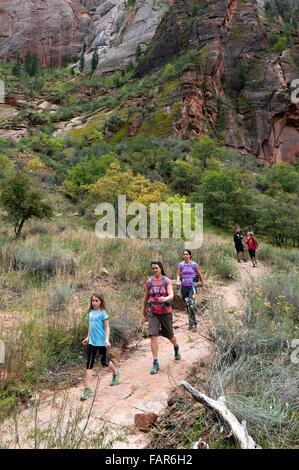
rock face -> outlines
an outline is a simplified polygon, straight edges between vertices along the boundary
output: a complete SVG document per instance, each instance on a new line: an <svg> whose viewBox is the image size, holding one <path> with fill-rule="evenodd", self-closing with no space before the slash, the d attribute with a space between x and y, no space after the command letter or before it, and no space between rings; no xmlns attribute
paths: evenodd
<svg viewBox="0 0 299 470"><path fill-rule="evenodd" d="M70 61L80 53L88 31L94 9L100 4L103 0L2 0L0 6L0 59L9 61L15 59L18 51L23 59L28 49L32 54L36 53L42 65L60 65L62 56L67 55Z"/></svg>
<svg viewBox="0 0 299 470"><path fill-rule="evenodd" d="M286 161L293 163L298 153L299 138L298 129L298 104L291 103L290 92L291 83L298 75L299 40L298 35L293 37L292 43L282 54L273 51L269 42L267 33L271 31L251 1L223 0L199 0L198 6L199 12L198 17L192 18L190 6L181 0L174 0L172 9L165 16L157 29L151 45L136 69L141 76L155 68L163 65L191 49L197 49L201 55L194 67L183 75L181 82L182 95L181 118L174 124L179 137L199 138L206 133L217 137L219 143L229 148L256 155L260 161L266 161L270 163Z"/></svg>
<svg viewBox="0 0 299 470"><path fill-rule="evenodd" d="M86 63L89 67L94 49L97 49L99 57L98 73L103 74L119 70L125 66L131 59L135 62L135 52L138 45L144 50L151 41L164 13L168 7L168 0L127 0L106 0L97 8L91 22L86 42L87 48Z"/></svg>
<svg viewBox="0 0 299 470"><path fill-rule="evenodd" d="M144 49L153 36L163 14L168 4L167 0L62 0L2 0L0 7L0 59L9 61L15 59L18 51L23 59L28 49L32 54L36 53L41 65L60 65L62 56L67 55L70 61L77 60L85 41L87 47L86 64L90 65L93 50L98 49L99 57L99 69L101 73L114 71L129 62L130 58L135 58L135 51L138 44Z"/></svg>
<svg viewBox="0 0 299 470"><path fill-rule="evenodd" d="M194 0L2 0L0 8L0 60L14 60L18 50L23 58L28 49L37 54L43 65L58 65L63 55L68 55L69 59L77 58L85 41L87 47L86 58L86 68L90 67L93 52L97 49L99 55L98 74L110 73L124 69L130 60L136 61L136 48L139 44L144 53L137 65L137 73L140 77L164 65L191 50L198 50L200 56L194 66L180 77L179 96L177 100L179 112L175 112L170 127L173 137L193 138L199 139L204 133L216 137L219 143L239 152L254 154L262 162L294 162L298 153L299 137L299 117L298 104L291 102L291 84L294 79L298 79L299 35L294 33L290 45L281 53L274 51L269 42L269 33L274 31L267 20L262 17L264 0L258 0L255 6L251 0L196 0L197 14L193 14ZM142 126L142 115L137 115L129 135L134 136ZM276 34L281 34L282 28L278 24L273 26ZM288 0L291 5L296 5L296 0Z"/></svg>

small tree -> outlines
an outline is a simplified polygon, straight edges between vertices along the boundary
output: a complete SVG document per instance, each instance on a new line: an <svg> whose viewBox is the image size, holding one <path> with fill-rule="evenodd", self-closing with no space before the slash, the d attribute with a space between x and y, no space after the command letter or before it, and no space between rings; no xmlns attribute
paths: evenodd
<svg viewBox="0 0 299 470"><path fill-rule="evenodd" d="M3 186L2 192L0 196L0 204L6 212L7 214L6 218L14 227L16 238L19 238L25 221L33 217L40 219L53 216L53 208L49 203L43 202L41 194L37 191L33 190L30 181L26 175L16 174L7 179Z"/></svg>
<svg viewBox="0 0 299 470"><path fill-rule="evenodd" d="M37 55L35 54L34 53L31 57L31 62L29 71L29 75L32 77L33 77L37 74L38 68L37 59Z"/></svg>
<svg viewBox="0 0 299 470"><path fill-rule="evenodd" d="M79 61L79 70L81 74L84 70L85 66L85 56L86 48L86 44L84 43L81 55Z"/></svg>
<svg viewBox="0 0 299 470"><path fill-rule="evenodd" d="M99 58L97 50L95 50L93 54L91 64L91 69L93 73L97 68L99 59Z"/></svg>
<svg viewBox="0 0 299 470"><path fill-rule="evenodd" d="M192 16L193 18L198 16L198 11L199 13L198 7L195 5L193 8L192 12Z"/></svg>
<svg viewBox="0 0 299 470"><path fill-rule="evenodd" d="M31 63L31 54L30 50L28 50L25 56L25 64L24 69L25 67L25 71L28 75L30 73Z"/></svg>
<svg viewBox="0 0 299 470"><path fill-rule="evenodd" d="M127 68L126 70L128 73L134 71L134 65L132 61L129 61L128 66L127 64Z"/></svg>
<svg viewBox="0 0 299 470"><path fill-rule="evenodd" d="M20 77L21 71L21 60L19 52L17 54L16 62L13 68L13 73L16 77Z"/></svg>
<svg viewBox="0 0 299 470"><path fill-rule="evenodd" d="M67 55L63 55L61 61L61 66L64 68L66 68L68 64L68 59Z"/></svg>
<svg viewBox="0 0 299 470"><path fill-rule="evenodd" d="M140 59L142 54L142 50L140 44L136 47L135 53L137 62L138 60L139 62L139 58Z"/></svg>

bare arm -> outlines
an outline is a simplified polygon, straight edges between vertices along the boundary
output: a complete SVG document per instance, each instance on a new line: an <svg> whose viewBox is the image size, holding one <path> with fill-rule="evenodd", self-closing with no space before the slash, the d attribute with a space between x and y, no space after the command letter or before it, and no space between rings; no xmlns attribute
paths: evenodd
<svg viewBox="0 0 299 470"><path fill-rule="evenodd" d="M147 307L149 295L148 288L146 288L146 292L143 303L143 315L146 320L148 316L147 310Z"/></svg>
<svg viewBox="0 0 299 470"><path fill-rule="evenodd" d="M202 286L203 289L206 290L205 284L203 278L203 277L200 271L198 270L200 269L196 269L196 274L199 276Z"/></svg>
<svg viewBox="0 0 299 470"><path fill-rule="evenodd" d="M106 347L110 347L111 345L109 341L110 333L110 329L109 320L107 319L105 319L104 322L106 332L105 345Z"/></svg>
<svg viewBox="0 0 299 470"><path fill-rule="evenodd" d="M90 335L90 330L88 327L88 334L86 338L84 339L82 343L84 346L88 344Z"/></svg>

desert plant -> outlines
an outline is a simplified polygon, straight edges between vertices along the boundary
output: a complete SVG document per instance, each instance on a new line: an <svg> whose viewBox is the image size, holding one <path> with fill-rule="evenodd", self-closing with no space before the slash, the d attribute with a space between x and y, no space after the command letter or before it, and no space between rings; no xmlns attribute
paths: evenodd
<svg viewBox="0 0 299 470"><path fill-rule="evenodd" d="M6 180L3 185L3 189L0 198L0 205L3 207L7 214L6 218L14 227L16 238L20 237L23 226L26 221L33 217L40 219L53 217L53 207L48 203L43 201L41 193L33 189L29 179L26 175L16 174Z"/></svg>

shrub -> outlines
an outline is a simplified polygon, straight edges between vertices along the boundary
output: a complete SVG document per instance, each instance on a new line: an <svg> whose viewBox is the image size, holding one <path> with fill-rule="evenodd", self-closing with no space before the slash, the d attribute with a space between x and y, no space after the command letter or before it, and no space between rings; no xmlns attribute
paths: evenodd
<svg viewBox="0 0 299 470"><path fill-rule="evenodd" d="M243 285L246 302L246 310L243 316L239 311L235 314L225 309L223 303L215 299L209 307L208 335L213 347L206 382L206 393L217 400L220 395L225 395L228 407L240 421L246 419L249 434L261 447L292 447L296 444L295 429L298 379L296 375L297 365L291 362L290 357L289 346L294 335L298 320L292 314L291 310L286 310L286 303L283 307L284 312L282 316L282 299L289 298L298 304L298 300L293 299L298 280L281 274L258 282ZM271 303L272 313L269 307Z"/></svg>
<svg viewBox="0 0 299 470"><path fill-rule="evenodd" d="M60 312L66 309L69 305L71 298L73 294L73 290L68 283L65 283L52 287L49 294L48 303L47 311L48 309L49 314L55 314Z"/></svg>
<svg viewBox="0 0 299 470"><path fill-rule="evenodd" d="M17 268L26 271L32 275L43 277L52 277L60 272L74 274L76 270L76 264L74 259L59 252L53 252L46 256L42 255L38 249L34 247L20 246L16 258L15 264Z"/></svg>

